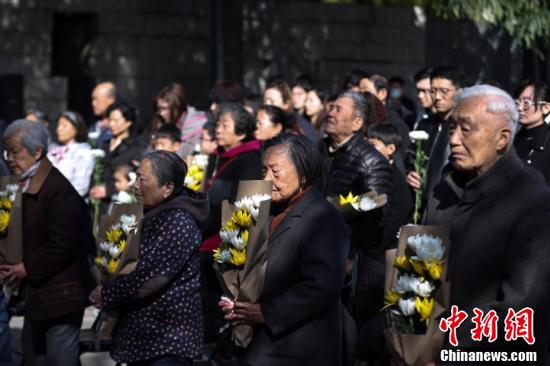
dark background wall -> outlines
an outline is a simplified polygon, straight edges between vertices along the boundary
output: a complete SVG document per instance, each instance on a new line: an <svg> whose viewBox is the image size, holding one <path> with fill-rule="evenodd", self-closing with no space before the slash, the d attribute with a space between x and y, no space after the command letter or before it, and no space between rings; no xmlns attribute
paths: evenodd
<svg viewBox="0 0 550 366"><path fill-rule="evenodd" d="M138 106L144 120L148 121L152 113L151 98L165 85L173 81L182 82L186 88L191 104L203 107L208 106L208 91L213 82L220 77L241 81L252 94L261 92L267 77L278 74L291 79L302 73L310 75L330 91L336 91L346 73L355 67L391 76L400 75L409 81L409 92L412 92L412 74L426 65L453 64L465 68L471 82L494 79L510 90L526 73L538 72L539 76L548 75L548 62L542 69L531 54L513 48L510 38L502 31L481 29L472 23L443 21L416 7L394 6L378 6L366 4L328 4L314 1L198 0L0 0L0 117L9 120L20 117L26 108L35 107L45 110L54 118L65 108L77 109L92 121L89 96L93 85L100 81L110 80L116 83L122 96Z"/></svg>

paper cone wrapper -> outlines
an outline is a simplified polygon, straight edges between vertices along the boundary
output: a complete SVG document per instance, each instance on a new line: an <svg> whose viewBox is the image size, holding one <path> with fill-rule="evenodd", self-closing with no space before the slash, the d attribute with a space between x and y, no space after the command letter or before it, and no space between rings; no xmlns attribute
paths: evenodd
<svg viewBox="0 0 550 366"><path fill-rule="evenodd" d="M269 214L271 201L261 201L258 218L255 225L249 227L249 240L247 246L247 253L245 265L240 269L227 269L225 265L214 263L214 268L223 290L228 295L237 301L256 303L262 293L265 275L268 237ZM238 187L236 200L256 194L266 194L271 196L272 181L255 180L257 181L240 181ZM253 327L245 325L240 325L233 328L232 339L237 346L245 348L250 344L253 336ZM222 204L222 227L231 217L236 208L226 200Z"/></svg>
<svg viewBox="0 0 550 366"><path fill-rule="evenodd" d="M22 200L22 194L19 190L16 194L14 202L12 202L12 207L10 211L10 219L6 235L0 237L0 264L15 264L22 261L23 249L23 223ZM15 184L19 187L19 180L17 176L5 176L0 178L0 190L5 191L8 184Z"/></svg>
<svg viewBox="0 0 550 366"><path fill-rule="evenodd" d="M445 334L439 330L439 323L441 318L449 307L449 296L450 284L446 281L448 266L448 255L450 248L450 244L448 240L448 230L442 226L434 226L407 225L401 227L397 252L397 256L405 255L408 237L420 234L429 234L442 238L445 249L444 262L444 269L441 278L441 283L435 296L435 305L425 334L401 334L392 324L389 310L386 310L389 326L384 332L385 339L389 349L393 357L393 361L396 365L421 366L438 359L437 357L444 343ZM387 262L386 270L385 287L386 292L397 282L398 271L393 264L395 261L395 256Z"/></svg>

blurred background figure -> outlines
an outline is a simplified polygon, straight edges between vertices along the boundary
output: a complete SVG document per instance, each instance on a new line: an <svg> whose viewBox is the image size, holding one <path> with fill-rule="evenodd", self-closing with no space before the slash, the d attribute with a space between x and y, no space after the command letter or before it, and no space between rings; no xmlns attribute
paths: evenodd
<svg viewBox="0 0 550 366"><path fill-rule="evenodd" d="M418 103L420 108L417 109L417 112L414 127L413 125L413 130L417 130L419 125L425 120L427 120L435 111L433 107L433 102L430 93L430 75L433 69L429 68L424 68L426 69L419 70L414 76L415 85Z"/></svg>
<svg viewBox="0 0 550 366"><path fill-rule="evenodd" d="M277 107L269 105L262 105L259 110L256 119L256 126L255 137L257 140L264 141L270 140L280 135L287 130L287 115L283 110Z"/></svg>
<svg viewBox="0 0 550 366"><path fill-rule="evenodd" d="M48 157L52 163L69 181L80 195L85 198L88 194L92 174L94 167L94 158L91 153L91 148L88 142L88 134L87 127L84 120L81 115L73 111L64 111L57 121L56 134L59 145L49 149Z"/></svg>
<svg viewBox="0 0 550 366"><path fill-rule="evenodd" d="M161 90L155 98L154 103L157 119L152 122L155 124L152 131L154 134L161 125L168 124L175 125L181 132L181 142L178 153L182 158L190 156L197 150L202 127L207 120L206 115L202 112L197 111L194 107L188 104L185 91L182 85L178 83L172 83Z"/></svg>
<svg viewBox="0 0 550 366"><path fill-rule="evenodd" d="M312 80L309 76L303 75L299 75L296 79L292 85L291 91L292 95L292 106L295 112L302 116L306 117L305 110L305 105L307 94L311 89L313 84Z"/></svg>
<svg viewBox="0 0 550 366"><path fill-rule="evenodd" d="M327 105L328 95L325 90L317 87L312 87L307 93L306 97L305 106L305 114L309 119L312 124L320 137L324 134L323 130L325 121L327 117L328 113Z"/></svg>
<svg viewBox="0 0 550 366"><path fill-rule="evenodd" d="M525 162L541 173L544 177L547 183L550 183L550 98L549 89L547 84L528 79L521 82L515 93L516 103L519 114L519 124L521 127L514 140L514 145L519 157Z"/></svg>
<svg viewBox="0 0 550 366"><path fill-rule="evenodd" d="M91 101L93 112L97 119L90 127L89 132L95 133L96 139L96 146L100 146L102 145L111 138L111 133L109 124L108 107L112 105L117 99L117 90L115 84L111 82L104 82L96 85L92 92Z"/></svg>

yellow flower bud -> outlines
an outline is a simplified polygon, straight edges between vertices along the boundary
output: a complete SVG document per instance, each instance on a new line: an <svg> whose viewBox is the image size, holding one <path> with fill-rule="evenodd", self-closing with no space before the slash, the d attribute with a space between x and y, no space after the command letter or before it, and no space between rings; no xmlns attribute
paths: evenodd
<svg viewBox="0 0 550 366"><path fill-rule="evenodd" d="M428 261L424 261L424 264L430 276L435 280L439 280L441 277L443 270L443 262L441 261L434 261L432 262Z"/></svg>
<svg viewBox="0 0 550 366"><path fill-rule="evenodd" d="M411 270L411 266L409 262L407 257L403 255L404 256L400 256L396 257L395 262L395 266L400 269L407 271Z"/></svg>
<svg viewBox="0 0 550 366"><path fill-rule="evenodd" d="M355 196L351 193L353 192L349 192L347 196L345 198L343 195L339 195L340 203L340 205L350 204L355 203L357 203L359 199L359 196Z"/></svg>
<svg viewBox="0 0 550 366"><path fill-rule="evenodd" d="M428 321L433 311L435 302L433 298L426 298L416 297L415 302L415 306L417 311L420 315L422 321Z"/></svg>
<svg viewBox="0 0 550 366"><path fill-rule="evenodd" d="M231 254L230 264L231 263L236 266L241 266L245 264L246 258L246 249L240 251L232 248L228 248Z"/></svg>
<svg viewBox="0 0 550 366"><path fill-rule="evenodd" d="M409 262L413 269L418 275L422 275L424 273L425 267L423 263L409 258Z"/></svg>
<svg viewBox="0 0 550 366"><path fill-rule="evenodd" d="M401 297L401 295L398 291L390 290L385 294L384 299L384 303L385 305L382 310L397 304L397 303Z"/></svg>
<svg viewBox="0 0 550 366"><path fill-rule="evenodd" d="M245 210L241 209L238 210L233 214L232 218L235 223L241 227L247 227L251 225L252 223L252 217L251 213Z"/></svg>

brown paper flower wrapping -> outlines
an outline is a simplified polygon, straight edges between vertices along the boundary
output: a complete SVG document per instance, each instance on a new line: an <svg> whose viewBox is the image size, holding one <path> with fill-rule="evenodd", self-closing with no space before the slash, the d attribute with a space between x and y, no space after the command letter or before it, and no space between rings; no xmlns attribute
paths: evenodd
<svg viewBox="0 0 550 366"><path fill-rule="evenodd" d="M435 304L425 334L402 334L393 326L389 310L385 310L387 315L389 327L383 331L389 349L392 354L394 364L398 365L417 366L423 366L437 359L437 356L443 345L445 334L439 330L439 323L446 310L449 308L449 292L450 284L446 281L448 266L448 255L450 248L447 229L441 226L431 226L407 225L401 227L398 246L396 255L399 256L405 255L405 250L407 246L407 238L419 234L429 234L442 238L445 249L444 262L444 268L441 277L441 283L435 296ZM397 281L398 271L393 264L395 261L395 256L386 268L385 292L392 288Z"/></svg>
<svg viewBox="0 0 550 366"><path fill-rule="evenodd" d="M113 280L119 276L127 275L135 269L138 261L140 234L143 215L143 207L138 204L134 203L132 204L114 204L109 215L105 215L101 217L96 245L99 247L100 243L106 240L105 235L106 231L119 222L122 215L133 215L136 217L137 227L136 233L127 235L127 241L125 250L121 253L119 265L115 274L107 274L103 272L96 266L93 267L94 275L99 284L103 285ZM112 337L112 332L116 324L118 316L118 311L110 311L106 314L102 314L100 320L96 325L96 336L102 341L110 340Z"/></svg>
<svg viewBox="0 0 550 366"><path fill-rule="evenodd" d="M271 200L261 202L259 213L256 223L249 228L249 237L247 248L246 262L241 269L228 269L225 265L214 262L214 267L216 274L224 292L236 301L257 303L262 292L265 277L269 214ZM240 181L236 199L237 201L246 196L251 196L255 194L266 194L271 196L272 184L269 180ZM232 339L235 345L245 348L250 344L253 336L253 327L246 325L237 325L232 332ZM222 226L230 219L235 207L226 200L222 204Z"/></svg>
<svg viewBox="0 0 550 366"><path fill-rule="evenodd" d="M22 194L19 190L16 195L10 211L10 219L6 235L0 237L0 264L15 264L22 261L23 249L23 223L22 200ZM19 185L18 177L14 176L5 176L0 178L0 190L5 191L8 184L14 184Z"/></svg>

